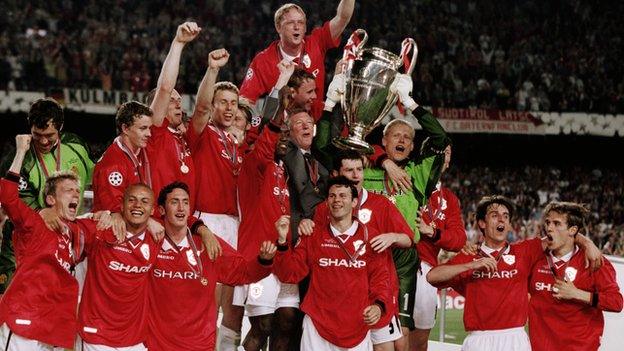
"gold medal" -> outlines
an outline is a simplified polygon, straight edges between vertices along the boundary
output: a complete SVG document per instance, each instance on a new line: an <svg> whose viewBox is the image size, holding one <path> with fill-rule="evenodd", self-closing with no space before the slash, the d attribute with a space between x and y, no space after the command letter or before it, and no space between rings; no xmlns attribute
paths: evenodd
<svg viewBox="0 0 624 351"><path fill-rule="evenodd" d="M208 284L208 282L207 278L203 277L200 280L201 284L205 286L209 285Z"/></svg>

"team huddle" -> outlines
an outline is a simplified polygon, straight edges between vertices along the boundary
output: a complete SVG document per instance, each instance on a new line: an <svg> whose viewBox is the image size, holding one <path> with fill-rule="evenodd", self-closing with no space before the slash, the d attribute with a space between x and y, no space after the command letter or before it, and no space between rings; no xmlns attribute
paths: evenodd
<svg viewBox="0 0 624 351"><path fill-rule="evenodd" d="M482 197L475 214L484 241L476 247L467 243L459 199L439 181L451 161L452 141L434 116L412 99L412 77L399 73L390 87L402 106L421 126L425 137L420 146L415 145L415 128L409 120L397 118L385 125L381 141L371 156L335 147L330 140L345 133L340 104L344 89L343 61L339 62L325 94L325 53L336 47L354 12L355 0L340 0L335 17L306 35L306 13L294 3L281 6L275 13L275 26L280 38L254 57L240 88L230 82L217 82L218 74L231 57L225 48L210 52L190 119L181 108L181 96L175 89L183 50L203 31L194 21L180 24L164 61L156 88L147 95L146 104L132 100L119 107L115 119L118 134L96 164L90 160L85 143L77 136L63 131L63 108L51 98L34 101L28 115L30 134L16 135L16 152L0 184L0 204L10 220L11 240L16 269L0 302L0 345L6 350L222 350L425 350L436 316L438 288L452 287L465 297L464 326L469 333L462 350L597 350L603 330L603 311L621 311L623 303L613 267L584 234L588 212L580 203L552 202L544 209L542 237L511 244L506 241L515 208L510 199L497 195ZM93 206L87 214L81 203L86 186L93 188ZM438 264L440 250L460 252L447 263ZM250 331L241 337L243 316L249 317Z"/></svg>

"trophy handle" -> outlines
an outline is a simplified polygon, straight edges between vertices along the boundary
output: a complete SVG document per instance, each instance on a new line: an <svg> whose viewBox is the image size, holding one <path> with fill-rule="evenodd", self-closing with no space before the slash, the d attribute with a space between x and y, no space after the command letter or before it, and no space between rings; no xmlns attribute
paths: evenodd
<svg viewBox="0 0 624 351"><path fill-rule="evenodd" d="M400 60L403 64L406 75L411 75L416 64L418 53L418 48L416 43L414 39L410 38L405 38L402 43L401 48ZM411 49L412 50L412 54L411 58L406 57Z"/></svg>
<svg viewBox="0 0 624 351"><path fill-rule="evenodd" d="M347 43L344 48L343 56L343 60L346 64L348 61L352 61L357 58L363 47L366 43L368 39L368 33L363 29L358 29L353 32L349 38Z"/></svg>

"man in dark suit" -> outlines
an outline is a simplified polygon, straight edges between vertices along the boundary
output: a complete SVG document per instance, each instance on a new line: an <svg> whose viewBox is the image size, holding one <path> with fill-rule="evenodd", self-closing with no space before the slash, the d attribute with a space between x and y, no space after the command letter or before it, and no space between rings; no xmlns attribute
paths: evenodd
<svg viewBox="0 0 624 351"><path fill-rule="evenodd" d="M313 219L315 206L326 198L328 171L312 154L312 142L315 134L314 120L305 109L296 108L289 111L287 123L290 134L290 142L286 153L283 159L289 176L288 180L291 209L291 232L293 244L297 242L298 236L298 226L301 219L306 218Z"/></svg>

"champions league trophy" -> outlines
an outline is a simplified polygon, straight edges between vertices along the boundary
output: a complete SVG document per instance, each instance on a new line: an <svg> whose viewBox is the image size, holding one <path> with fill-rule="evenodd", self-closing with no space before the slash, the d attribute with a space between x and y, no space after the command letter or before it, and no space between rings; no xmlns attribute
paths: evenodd
<svg viewBox="0 0 624 351"><path fill-rule="evenodd" d="M415 41L411 38L407 38L403 41L400 56L377 47L363 48L369 37L364 29L357 29L351 36L345 47L343 57L345 64L345 86L341 101L344 120L350 134L346 138L340 137L334 138L333 144L342 149L349 149L369 154L373 153L373 148L364 139L368 133L373 130L390 111L397 101L397 94L390 92L390 87L400 67L404 66L406 74L410 75L413 70L418 51ZM413 48L411 60L407 55Z"/></svg>

